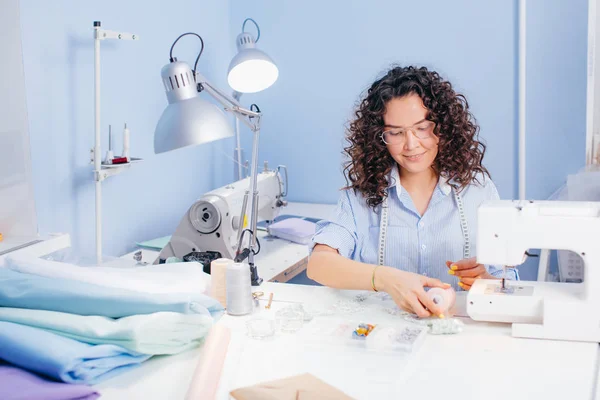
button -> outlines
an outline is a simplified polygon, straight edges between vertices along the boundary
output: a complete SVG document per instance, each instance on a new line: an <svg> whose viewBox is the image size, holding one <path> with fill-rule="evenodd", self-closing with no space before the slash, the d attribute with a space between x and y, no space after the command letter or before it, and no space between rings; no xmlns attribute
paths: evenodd
<svg viewBox="0 0 600 400"><path fill-rule="evenodd" d="M424 223L423 222L419 222L418 225L419 228L423 228L424 227Z"/></svg>
<svg viewBox="0 0 600 400"><path fill-rule="evenodd" d="M421 274L424 276L428 276L429 275L425 272Z"/></svg>
<svg viewBox="0 0 600 400"><path fill-rule="evenodd" d="M422 250L426 250L426 245L423 244L421 247Z"/></svg>

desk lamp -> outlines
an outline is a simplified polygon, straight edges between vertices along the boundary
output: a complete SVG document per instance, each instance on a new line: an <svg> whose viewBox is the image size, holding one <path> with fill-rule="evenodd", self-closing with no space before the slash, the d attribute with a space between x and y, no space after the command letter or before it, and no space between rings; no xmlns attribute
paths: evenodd
<svg viewBox="0 0 600 400"><path fill-rule="evenodd" d="M230 87L234 90L233 97L235 100L239 101L243 93L255 93L267 89L277 80L279 72L277 66L268 55L256 47L256 43L260 40L260 29L257 22L250 18L246 18L242 25L242 32L237 36L236 41L237 53L230 62L227 79ZM235 155L237 167L237 180L244 178L242 171L242 152L239 131L239 121L236 117L235 124L235 130L236 144ZM247 22L251 22L256 26L257 32L256 38L245 30Z"/></svg>
<svg viewBox="0 0 600 400"><path fill-rule="evenodd" d="M227 80L231 88L240 93L255 93L268 88L277 80L279 72L277 66L268 55L256 47L256 43L260 40L260 29L257 23L251 17L243 21L242 32L236 38L237 53L231 61L229 67ZM250 21L255 24L257 31L257 35L256 39L249 33L245 32L245 24Z"/></svg>
<svg viewBox="0 0 600 400"><path fill-rule="evenodd" d="M197 33L184 33L177 38L171 47L169 63L162 68L161 75L169 103L157 124L154 139L155 153L160 153L187 146L201 144L233 136L233 131L223 111L213 104L201 98L199 93L206 92L224 107L225 111L230 112L253 131L253 144L250 185L250 227L249 232L251 236L248 247L242 249L243 234L239 237L237 263L248 258L253 286L259 285L262 281L258 274L253 258L257 252L256 227L257 223L258 195L257 179L258 171L258 146L260 130L261 113L243 108L235 99L228 96L214 86L201 74L197 71L197 65L205 44ZM173 57L173 48L179 39L187 35L196 36L201 42L201 48L192 70L188 64ZM234 85L253 78L245 67L250 58L242 55L239 63L232 63ZM257 71L255 63L250 63L251 68ZM246 50L256 50L249 46ZM253 43L244 43L244 47ZM253 89L259 86L250 85Z"/></svg>

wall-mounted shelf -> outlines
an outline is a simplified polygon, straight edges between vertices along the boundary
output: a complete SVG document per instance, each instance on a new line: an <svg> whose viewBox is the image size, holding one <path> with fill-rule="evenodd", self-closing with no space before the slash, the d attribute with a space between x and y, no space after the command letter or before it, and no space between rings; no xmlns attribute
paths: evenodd
<svg viewBox="0 0 600 400"><path fill-rule="evenodd" d="M91 161L94 167L95 192L96 224L96 257L98 265L102 263L102 204L101 185L102 181L110 177L118 174L128 169L135 163L143 161L142 159L136 158L132 158L130 162L122 164L102 164L100 117L100 44L101 40L138 40L139 37L135 34L113 31L102 29L100 21L94 21L93 25L94 29L94 80L95 98L94 105L95 127L95 142L94 146L91 150Z"/></svg>
<svg viewBox="0 0 600 400"><path fill-rule="evenodd" d="M140 158L131 158L130 162L119 164L109 164L101 163L101 168L99 176L95 179L99 179L102 181L108 178L119 174L124 171L129 169L133 164L137 164L143 162L144 160Z"/></svg>

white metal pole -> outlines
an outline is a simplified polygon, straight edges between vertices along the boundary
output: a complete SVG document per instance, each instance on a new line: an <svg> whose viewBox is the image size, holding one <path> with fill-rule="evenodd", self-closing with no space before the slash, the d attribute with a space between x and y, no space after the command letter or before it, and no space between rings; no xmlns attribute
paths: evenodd
<svg viewBox="0 0 600 400"><path fill-rule="evenodd" d="M257 269L254 263L254 253L256 249L257 226L258 198L258 187L257 182L259 150L259 141L260 129L253 130L254 135L253 142L251 171L250 182L250 219L249 223L252 233L249 247L250 251L248 258L249 265L252 269L253 280L259 279L259 282L253 282L253 284L259 284L263 280L259 278ZM257 125L260 123L260 120Z"/></svg>
<svg viewBox="0 0 600 400"><path fill-rule="evenodd" d="M550 265L550 255L552 250L548 249L542 249L540 253L540 258L538 266L538 272L537 281L543 282L547 281Z"/></svg>
<svg viewBox="0 0 600 400"><path fill-rule="evenodd" d="M236 115L235 120L235 124L236 146L236 153L237 175L237 179L235 180L240 180L244 178L243 174L242 155L240 132L240 124L239 120Z"/></svg>
<svg viewBox="0 0 600 400"><path fill-rule="evenodd" d="M242 157L240 126L239 118L234 114L235 122L235 130L236 146L235 153L237 168L237 175L236 180L240 180L244 178L243 174ZM235 91L232 96L238 103L241 97L242 93Z"/></svg>
<svg viewBox="0 0 600 400"><path fill-rule="evenodd" d="M595 98L595 91L596 81L595 76L596 72L596 25L597 21L596 12L596 0L589 0L588 9L588 25L587 80L586 129L586 167L594 163L593 157L598 156L595 152L594 146L599 146L593 139L594 138ZM598 131L597 127L595 130Z"/></svg>
<svg viewBox="0 0 600 400"><path fill-rule="evenodd" d="M251 249L253 249L256 244L256 231L258 203L258 187L257 183L259 150L259 140L260 130L255 130L254 135L252 156L251 175L250 189L251 199L250 206L251 214L250 212L251 217L249 223L251 228L253 232Z"/></svg>
<svg viewBox="0 0 600 400"><path fill-rule="evenodd" d="M526 0L519 0L519 45L518 90L519 105L518 110L518 136L519 140L518 163L518 194L520 200L525 200L526 196Z"/></svg>
<svg viewBox="0 0 600 400"><path fill-rule="evenodd" d="M205 90L214 98L227 108L227 110L240 117L245 124L252 130L254 136L253 140L250 183L250 228L252 231L249 248L248 262L250 266L252 274L252 285L259 285L262 281L257 272L254 262L254 253L257 244L256 233L258 206L258 169L259 143L261 116L260 112L249 110L242 108L236 100L229 97L211 85L201 74L197 73L196 81L201 83ZM239 223L243 224L243 220Z"/></svg>
<svg viewBox="0 0 600 400"><path fill-rule="evenodd" d="M101 171L101 146L100 123L100 40L99 36L100 22L96 21L94 24L94 56L95 60L94 69L94 84L95 98L94 102L95 108L95 135L94 154L95 186L95 206L96 228L96 255L97 263L101 265L102 259L102 210L101 181L99 175Z"/></svg>

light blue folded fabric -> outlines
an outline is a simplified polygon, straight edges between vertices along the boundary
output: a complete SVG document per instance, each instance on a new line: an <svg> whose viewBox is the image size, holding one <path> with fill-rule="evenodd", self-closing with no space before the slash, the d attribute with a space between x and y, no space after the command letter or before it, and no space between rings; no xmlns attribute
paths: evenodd
<svg viewBox="0 0 600 400"><path fill-rule="evenodd" d="M121 347L113 345L91 345L53 334L43 330L22 325L6 322L0 322L0 358L22 368L45 375L53 379L69 383L94 384L114 376L139 365L150 357L129 351Z"/></svg>
<svg viewBox="0 0 600 400"><path fill-rule="evenodd" d="M203 339L208 333L213 324L213 318L207 315L164 312L126 317L115 319L98 316L83 316L74 314L43 310L37 310L18 308L0 307L0 321L9 322L41 329L56 334L90 344L113 344L138 353L157 355L178 353L200 345Z"/></svg>
<svg viewBox="0 0 600 400"><path fill-rule="evenodd" d="M55 311L83 315L94 315L115 318L166 311L185 313L193 313L210 315L217 320L223 313L223 308L218 301L201 293L182 293L150 294L121 289L109 288L72 280L56 278L50 278L23 273L0 267L0 306Z"/></svg>

